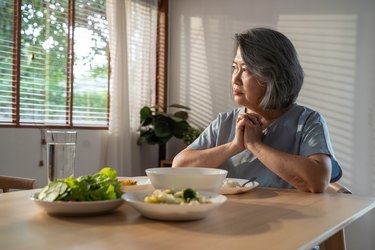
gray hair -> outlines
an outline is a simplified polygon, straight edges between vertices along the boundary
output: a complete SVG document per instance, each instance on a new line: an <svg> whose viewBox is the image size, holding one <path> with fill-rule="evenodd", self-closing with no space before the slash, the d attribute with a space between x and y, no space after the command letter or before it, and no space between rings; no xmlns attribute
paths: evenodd
<svg viewBox="0 0 375 250"><path fill-rule="evenodd" d="M264 109L279 109L286 108L295 103L302 86L304 77L303 70L299 62L296 50L291 42L286 36L279 32L268 28L255 28L242 33L235 35L236 45L236 49L240 48L241 55L247 67L252 73L257 80L266 84L266 92L259 106Z"/></svg>

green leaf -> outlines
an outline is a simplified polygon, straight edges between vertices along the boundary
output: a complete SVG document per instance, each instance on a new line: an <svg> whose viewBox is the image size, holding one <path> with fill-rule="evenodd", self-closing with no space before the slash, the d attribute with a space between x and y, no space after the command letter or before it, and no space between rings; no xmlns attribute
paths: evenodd
<svg viewBox="0 0 375 250"><path fill-rule="evenodd" d="M141 126L147 126L151 124L153 120L153 118L151 117L146 117L145 119L141 121Z"/></svg>
<svg viewBox="0 0 375 250"><path fill-rule="evenodd" d="M183 120L187 120L188 118L188 113L185 111L179 111L175 113L174 112L174 116L182 119Z"/></svg>
<svg viewBox="0 0 375 250"><path fill-rule="evenodd" d="M137 140L137 145L140 145L138 146L142 145L147 142L147 137L145 136L140 136Z"/></svg>
<svg viewBox="0 0 375 250"><path fill-rule="evenodd" d="M172 135L173 122L170 118L162 116L159 116L155 118L153 123L154 127L154 131L156 136L161 137L171 137Z"/></svg>
<svg viewBox="0 0 375 250"><path fill-rule="evenodd" d="M148 144L153 145L157 144L161 144L164 143L163 140L160 139L163 137L159 137L154 134L156 133L152 133L147 139L148 139Z"/></svg>
<svg viewBox="0 0 375 250"><path fill-rule="evenodd" d="M153 119L152 112L150 108L146 106L144 106L140 111L140 120L141 126L145 126L151 124L151 123Z"/></svg>
<svg viewBox="0 0 375 250"><path fill-rule="evenodd" d="M185 143L192 140L196 139L196 133L190 133L189 130L190 126L187 120L188 120L189 116L188 112L180 110L174 113L161 112L162 108L158 106L153 106L149 107L145 106L140 111L141 116L141 120L139 130L139 137L137 141L137 145L141 145L145 143L153 145L154 144L164 144L168 142L173 136L179 139L183 139ZM178 104L173 104L167 107L181 109L190 110L189 107Z"/></svg>
<svg viewBox="0 0 375 250"><path fill-rule="evenodd" d="M183 122L175 123L173 130L173 136L174 136L179 139L182 139L186 133L187 133L190 126L189 125L186 121L181 121Z"/></svg>
<svg viewBox="0 0 375 250"><path fill-rule="evenodd" d="M107 167L103 168L102 168L99 173L101 175L107 176L113 179L115 179L117 175L116 169L115 171L114 169Z"/></svg>
<svg viewBox="0 0 375 250"><path fill-rule="evenodd" d="M39 193L38 198L38 199L46 201L54 201L56 200L62 195L66 192L68 191L68 185L66 184L62 181L54 181L56 182L51 182Z"/></svg>
<svg viewBox="0 0 375 250"><path fill-rule="evenodd" d="M64 179L59 179L56 181L52 182L46 186L38 196L39 200L40 199L51 201L57 200L70 201L85 201L104 200L117 199L121 197L122 193L120 184L117 180L117 175L116 170L107 167L102 169L94 175L82 176L76 179L72 176L68 178Z"/></svg>
<svg viewBox="0 0 375 250"><path fill-rule="evenodd" d="M168 106L169 107L177 108L189 110L191 109L189 107L178 104L173 104Z"/></svg>
<svg viewBox="0 0 375 250"><path fill-rule="evenodd" d="M171 134L167 137L159 137L159 141L158 144L164 144L168 142L172 137L172 134Z"/></svg>
<svg viewBox="0 0 375 250"><path fill-rule="evenodd" d="M187 131L184 135L182 139L183 139L184 143L188 145L192 143L196 138L200 136L200 135L203 131L203 129L199 128L197 128L189 127Z"/></svg>

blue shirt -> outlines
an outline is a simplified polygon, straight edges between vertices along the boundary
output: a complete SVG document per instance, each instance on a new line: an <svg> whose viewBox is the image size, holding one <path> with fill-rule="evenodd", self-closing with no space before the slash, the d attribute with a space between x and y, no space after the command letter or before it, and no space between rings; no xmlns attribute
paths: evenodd
<svg viewBox="0 0 375 250"><path fill-rule="evenodd" d="M262 142L273 148L287 153L304 156L309 156L315 154L325 154L330 156L332 164L331 182L334 182L341 178L342 172L340 167L335 158L326 122L321 114L306 107L294 104L291 108L276 120L266 129ZM266 167L248 150L244 150L238 154L226 160L219 168L228 170L228 177L247 179L256 176L259 183L263 186L286 188L294 188L289 184L271 171ZM199 150L213 147L228 143L233 140L235 135L236 121L239 114L244 113L245 108L238 108L228 112L220 113L217 117L189 147L195 150Z"/></svg>

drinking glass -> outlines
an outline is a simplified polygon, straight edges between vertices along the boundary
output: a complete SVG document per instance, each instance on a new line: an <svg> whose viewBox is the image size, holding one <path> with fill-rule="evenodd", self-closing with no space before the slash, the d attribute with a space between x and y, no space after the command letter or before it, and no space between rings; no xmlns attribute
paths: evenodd
<svg viewBox="0 0 375 250"><path fill-rule="evenodd" d="M74 176L74 168L76 147L77 135L76 131L46 130L47 156L47 168L48 182L54 181L61 178L66 178L70 176Z"/></svg>

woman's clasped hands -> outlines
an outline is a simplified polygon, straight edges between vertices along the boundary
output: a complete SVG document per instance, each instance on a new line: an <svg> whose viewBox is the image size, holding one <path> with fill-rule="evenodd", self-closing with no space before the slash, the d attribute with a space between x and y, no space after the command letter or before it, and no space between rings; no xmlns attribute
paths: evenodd
<svg viewBox="0 0 375 250"><path fill-rule="evenodd" d="M236 123L236 133L233 142L235 146L242 150L247 149L251 150L252 146L256 143L260 143L262 141L263 133L263 127L262 118L260 115L252 113L245 113L238 116Z"/></svg>

